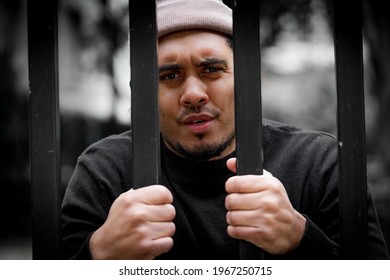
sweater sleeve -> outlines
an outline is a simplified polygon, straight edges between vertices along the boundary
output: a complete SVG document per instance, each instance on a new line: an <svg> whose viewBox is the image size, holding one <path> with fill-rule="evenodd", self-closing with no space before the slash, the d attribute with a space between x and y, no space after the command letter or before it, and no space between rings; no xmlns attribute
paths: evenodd
<svg viewBox="0 0 390 280"><path fill-rule="evenodd" d="M104 201L106 196L102 196L98 195L98 191L99 182L94 179L94 174L88 171L88 159L86 160L83 155L79 160L77 165L66 191L62 206L62 254L64 259L91 259L88 245L90 237L95 230L103 224L108 212L107 208Z"/></svg>
<svg viewBox="0 0 390 280"><path fill-rule="evenodd" d="M335 242L327 237L321 229L316 226L310 218L304 215L307 221L304 235L298 248L294 251L295 259L340 259L340 246Z"/></svg>
<svg viewBox="0 0 390 280"><path fill-rule="evenodd" d="M75 170L67 187L62 205L62 257L65 259L91 259L91 255L89 249L89 240L92 234L103 224L107 217L110 208L114 200L123 192L129 189L131 182L129 172L130 168L130 161L128 152L130 145L123 136L115 136L100 141L86 149L79 158Z"/></svg>
<svg viewBox="0 0 390 280"><path fill-rule="evenodd" d="M291 127L280 125L276 125L265 131L265 138L268 145L265 150L267 162L267 167L284 185L294 208L306 217L307 222L305 232L300 244L296 249L284 256L272 257L290 259L342 259L341 248L341 231L339 207L339 173L337 140L329 134L313 132L307 132ZM370 193L368 193L368 239L369 259L389 259L388 253Z"/></svg>
<svg viewBox="0 0 390 280"><path fill-rule="evenodd" d="M329 155L323 156L319 159L322 164L318 164L319 168L316 172L318 178L323 178L316 184L323 187L315 188L315 192L306 192L306 203L301 201L302 213L307 219L306 229L300 245L294 252L296 258L301 259L341 259L342 257L340 210L339 189L339 165L334 163L334 158L337 158L334 151ZM368 245L368 259L389 259L388 251L383 236L369 189L368 190L367 199ZM307 203L309 201L319 201L315 204ZM314 180L308 185L313 186ZM310 178L316 178L316 176L310 176Z"/></svg>
<svg viewBox="0 0 390 280"><path fill-rule="evenodd" d="M331 240L324 234L322 230L315 225L306 215L304 215L307 220L304 236L299 246L294 253L298 259L341 259L341 249L338 243ZM368 200L368 254L367 258L371 260L378 259L390 259L386 244L381 230L379 224L373 203L370 194Z"/></svg>

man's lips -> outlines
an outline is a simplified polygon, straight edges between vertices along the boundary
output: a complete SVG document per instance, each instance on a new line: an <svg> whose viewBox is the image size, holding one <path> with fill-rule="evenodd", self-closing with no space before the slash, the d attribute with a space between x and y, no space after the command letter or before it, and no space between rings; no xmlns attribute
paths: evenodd
<svg viewBox="0 0 390 280"><path fill-rule="evenodd" d="M206 122L212 121L213 118L211 116L203 114L199 115L192 115L185 118L183 122L186 125L200 125Z"/></svg>
<svg viewBox="0 0 390 280"><path fill-rule="evenodd" d="M184 118L183 122L185 126L195 133L203 133L207 131L211 126L213 119L213 117L209 115L201 114L197 114L195 115L191 115L187 117Z"/></svg>

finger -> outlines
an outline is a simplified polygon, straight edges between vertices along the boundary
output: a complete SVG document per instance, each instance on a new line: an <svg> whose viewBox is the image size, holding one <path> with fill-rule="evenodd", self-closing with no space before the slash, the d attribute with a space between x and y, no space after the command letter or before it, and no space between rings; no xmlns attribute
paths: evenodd
<svg viewBox="0 0 390 280"><path fill-rule="evenodd" d="M150 186L144 187L134 190L130 190L124 194L129 195L130 195L137 201L147 204L152 205L165 204L169 204L173 203L173 197L170 191L165 186L159 185L154 185Z"/></svg>
<svg viewBox="0 0 390 280"><path fill-rule="evenodd" d="M174 244L172 237L161 237L163 238L159 238L152 241L152 244L150 250L150 255L151 255L150 259L153 259L158 256L171 250Z"/></svg>
<svg viewBox="0 0 390 280"><path fill-rule="evenodd" d="M260 207L259 203L262 201L264 195L263 192L257 192L255 193L232 193L227 195L225 199L225 208L228 210L251 210L256 209Z"/></svg>
<svg viewBox="0 0 390 280"><path fill-rule="evenodd" d="M236 166L237 162L237 158L231 158L227 160L226 164L228 169L233 172L236 173L237 173L237 169ZM263 170L263 175L272 176L272 174L266 170L264 168Z"/></svg>
<svg viewBox="0 0 390 280"><path fill-rule="evenodd" d="M257 227L245 226L233 226L229 225L227 229L228 235L234 238L239 239L246 240L250 242L254 243L255 239L254 236L256 236L258 240L259 239L263 236L261 228Z"/></svg>
<svg viewBox="0 0 390 280"><path fill-rule="evenodd" d="M143 209L138 210L142 213L136 213L136 215L143 215L143 218L148 221L153 222L170 222L174 219L176 214L174 206L171 204L165 204L161 205L144 205Z"/></svg>
<svg viewBox="0 0 390 280"><path fill-rule="evenodd" d="M170 222L171 223L150 223L148 227L148 231L151 235L149 236L150 240L148 243L150 244L149 250L150 260L161 254L168 252L173 246L173 236L175 232L176 228L174 223Z"/></svg>
<svg viewBox="0 0 390 280"><path fill-rule="evenodd" d="M275 184L276 184L277 179L273 177L261 175L243 175L239 176L234 176L228 179L225 184L225 189L227 193L251 193L258 192L262 191ZM276 181L272 180L276 179Z"/></svg>
<svg viewBox="0 0 390 280"><path fill-rule="evenodd" d="M251 211L241 210L239 211L228 211L226 215L226 220L229 225L234 226L256 226L262 224L268 224L268 222L264 220L262 216L258 216L255 211Z"/></svg>
<svg viewBox="0 0 390 280"><path fill-rule="evenodd" d="M236 173L236 158L231 158L227 160L226 164L228 169L233 172Z"/></svg>
<svg viewBox="0 0 390 280"><path fill-rule="evenodd" d="M175 224L172 222L152 222L147 225L147 229L149 236L149 238L153 240L165 237L172 237L174 234L176 230Z"/></svg>

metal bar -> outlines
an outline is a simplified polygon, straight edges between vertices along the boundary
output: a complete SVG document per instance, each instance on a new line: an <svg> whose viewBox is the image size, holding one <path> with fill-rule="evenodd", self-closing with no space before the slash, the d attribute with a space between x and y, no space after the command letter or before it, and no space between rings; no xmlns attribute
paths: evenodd
<svg viewBox="0 0 390 280"><path fill-rule="evenodd" d="M147 0L141 1L129 0L130 30L130 53L131 75L131 115L132 137L133 161L132 169L133 179L133 184L135 188L158 183L160 182L161 173L160 168L160 139L158 109L157 93L158 89L157 68L157 41L156 18L156 5L155 0Z"/></svg>
<svg viewBox="0 0 390 280"><path fill-rule="evenodd" d="M234 0L233 7L234 51L235 93L235 111L236 133L237 157L237 174L241 175L248 174L255 174L259 175L263 174L262 163L262 119L261 94L260 27L260 5L259 1L244 1ZM246 241L240 240L240 259L264 259L262 250Z"/></svg>
<svg viewBox="0 0 390 280"><path fill-rule="evenodd" d="M342 259L367 259L368 253L367 197L366 159L364 97L363 76L362 31L362 2L354 0L345 0L343 1L334 1L334 8L335 22L334 27L338 105L338 129L339 151L340 177L339 185L340 197L341 247Z"/></svg>
<svg viewBox="0 0 390 280"><path fill-rule="evenodd" d="M58 2L51 0L36 1L28 0L28 44L29 66L30 96L29 102L30 118L30 145L31 167L32 213L33 259L57 259L60 255L60 202L59 135L59 114L58 85L58 53L57 30Z"/></svg>

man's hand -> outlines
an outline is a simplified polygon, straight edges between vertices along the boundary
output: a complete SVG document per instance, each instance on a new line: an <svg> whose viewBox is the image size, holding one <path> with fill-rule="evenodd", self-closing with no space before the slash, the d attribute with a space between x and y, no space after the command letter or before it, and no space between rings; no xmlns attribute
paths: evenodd
<svg viewBox="0 0 390 280"><path fill-rule="evenodd" d="M173 241L172 237L175 231L175 226L173 222L175 215L175 210L172 204L173 200L172 194L166 187L159 185L154 185L135 190L131 190L120 195L114 202L111 208L106 221L98 230L93 233L89 242L91 254L94 259L153 259L157 256L170 250L173 245Z"/></svg>
<svg viewBox="0 0 390 280"><path fill-rule="evenodd" d="M293 208L282 183L268 172L264 171L264 175L251 175L235 176L228 179L225 186L228 194L225 201L225 205L227 212L228 233L232 238L243 239L252 243L270 253L275 254L282 254L291 251L297 247L302 239L306 224L306 219L298 212ZM236 172L236 159L232 158L227 161L227 166L231 171Z"/></svg>

